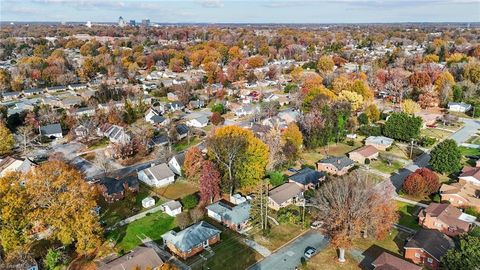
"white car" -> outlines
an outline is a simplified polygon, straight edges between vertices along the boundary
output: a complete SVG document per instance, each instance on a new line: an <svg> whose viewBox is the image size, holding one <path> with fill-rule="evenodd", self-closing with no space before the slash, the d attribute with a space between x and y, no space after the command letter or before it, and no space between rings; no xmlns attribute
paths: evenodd
<svg viewBox="0 0 480 270"><path fill-rule="evenodd" d="M321 221L316 221L312 222L312 223L310 227L312 228L310 229L319 229L323 224L323 222Z"/></svg>
<svg viewBox="0 0 480 270"><path fill-rule="evenodd" d="M309 259L315 254L316 250L315 248L311 247L307 247L305 251L304 256Z"/></svg>

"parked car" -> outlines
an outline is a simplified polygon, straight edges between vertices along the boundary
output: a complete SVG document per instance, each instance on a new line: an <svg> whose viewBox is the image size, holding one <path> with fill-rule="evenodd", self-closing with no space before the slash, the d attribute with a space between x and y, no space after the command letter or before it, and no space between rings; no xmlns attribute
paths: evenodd
<svg viewBox="0 0 480 270"><path fill-rule="evenodd" d="M310 247L307 247L305 251L304 256L309 259L316 253L316 249L312 247L308 246Z"/></svg>
<svg viewBox="0 0 480 270"><path fill-rule="evenodd" d="M310 227L313 229L319 229L323 224L323 222L321 221L316 221L312 222L312 223Z"/></svg>
<svg viewBox="0 0 480 270"><path fill-rule="evenodd" d="M288 171L295 173L297 172L297 170L293 168L288 168Z"/></svg>

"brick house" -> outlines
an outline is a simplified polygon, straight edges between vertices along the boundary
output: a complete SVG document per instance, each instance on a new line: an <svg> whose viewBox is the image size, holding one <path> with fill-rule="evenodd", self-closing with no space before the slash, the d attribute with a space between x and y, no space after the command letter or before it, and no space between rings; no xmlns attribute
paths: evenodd
<svg viewBox="0 0 480 270"><path fill-rule="evenodd" d="M201 221L197 223L192 225L181 231L177 232L172 230L162 235L163 241L165 246L172 252L184 260L196 254L202 252L206 248L220 241L220 235L221 231L216 228L212 225L204 221Z"/></svg>
<svg viewBox="0 0 480 270"><path fill-rule="evenodd" d="M474 207L478 211L480 211L480 187L467 182L463 182L463 183L443 184L440 189L441 201L448 201L452 205L456 207Z"/></svg>
<svg viewBox="0 0 480 270"><path fill-rule="evenodd" d="M365 164L365 162L367 159L371 161L372 160L378 159L379 152L374 146L370 145L366 145L358 149L351 151L348 155L350 159L361 164Z"/></svg>
<svg viewBox="0 0 480 270"><path fill-rule="evenodd" d="M426 208L421 210L418 216L419 218L419 225L425 228L437 230L449 236L456 236L461 234L466 233L472 228L473 224L476 219L475 217L464 213L457 208L449 204L444 204L432 203Z"/></svg>
<svg viewBox="0 0 480 270"><path fill-rule="evenodd" d="M441 257L446 253L449 249L454 248L454 243L452 239L440 232L436 230L424 229L419 229L411 238L404 247L405 251L404 257L409 260L416 264L420 264L429 269L435 270L439 269Z"/></svg>
<svg viewBox="0 0 480 270"><path fill-rule="evenodd" d="M104 177L100 179L97 183L99 189L102 195L107 202L112 202L120 200L125 197L125 191L134 192L138 192L139 188L139 184L138 180L136 176L128 176L123 178L119 179L108 177Z"/></svg>
<svg viewBox="0 0 480 270"><path fill-rule="evenodd" d="M480 186L480 165L478 161L476 167L463 167L462 172L459 176L459 182L462 183L469 183L475 185Z"/></svg>
<svg viewBox="0 0 480 270"><path fill-rule="evenodd" d="M320 172L307 167L304 168L300 170L299 170L288 178L289 182L294 183L295 183L300 186L305 190L314 188L318 188L320 183L321 182L325 180L326 176L324 172Z"/></svg>
<svg viewBox="0 0 480 270"><path fill-rule="evenodd" d="M350 169L352 169L354 165L354 161L345 156L341 156L343 157L329 157L325 159L323 159L317 162L317 170L329 173L329 174L341 176L346 174L348 173Z"/></svg>
<svg viewBox="0 0 480 270"><path fill-rule="evenodd" d="M416 265L401 258L395 256L391 254L384 252L383 251L372 263L373 268L374 266L374 270L420 270L423 268L420 266Z"/></svg>
<svg viewBox="0 0 480 270"><path fill-rule="evenodd" d="M163 261L157 253L153 248L140 246L136 248L130 252L122 256L108 262L104 264L98 265L98 270L116 270L135 269L139 269L143 270L147 269L158 270L164 264Z"/></svg>
<svg viewBox="0 0 480 270"><path fill-rule="evenodd" d="M207 206L206 207L207 211L207 215L213 219L223 224L227 227L233 230L237 231L241 231L246 227L248 222L250 218L250 212L251 206L249 202L244 202L240 204L236 205L229 202L225 200L221 200Z"/></svg>

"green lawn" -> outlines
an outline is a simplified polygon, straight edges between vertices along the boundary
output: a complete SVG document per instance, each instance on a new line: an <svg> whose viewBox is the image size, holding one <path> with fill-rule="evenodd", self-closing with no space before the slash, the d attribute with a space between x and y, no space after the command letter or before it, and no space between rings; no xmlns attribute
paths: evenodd
<svg viewBox="0 0 480 270"><path fill-rule="evenodd" d="M107 233L106 238L107 239L117 242L115 247L117 251L128 251L141 244L141 240L136 236L142 237L145 235L156 241L160 241L162 235L176 226L174 218L162 212L156 212L122 227L116 229Z"/></svg>
<svg viewBox="0 0 480 270"><path fill-rule="evenodd" d="M197 144L200 143L200 139L196 137L190 139L190 144L186 138L174 144L173 143L173 148L176 152L180 152L185 150L192 146Z"/></svg>
<svg viewBox="0 0 480 270"><path fill-rule="evenodd" d="M465 147L461 146L459 148L462 155L466 156L473 155L480 155L480 149L470 148Z"/></svg>
<svg viewBox="0 0 480 270"><path fill-rule="evenodd" d="M212 251L215 253L205 261L197 256L188 260L191 262L193 261L198 262L191 266L193 270L208 269L214 270L231 269L246 269L260 259L262 257L243 242L244 236L230 230L211 220L206 221L222 230L220 238L220 242L211 246ZM207 252L203 252L205 256Z"/></svg>
<svg viewBox="0 0 480 270"><path fill-rule="evenodd" d="M109 145L109 139L105 137L103 137L103 138L96 141L91 144L88 148L88 150L93 150L106 147Z"/></svg>
<svg viewBox="0 0 480 270"><path fill-rule="evenodd" d="M300 234L306 229L299 225L289 224L281 224L279 225L272 225L268 234L264 235L259 232L255 232L252 236L255 241L260 244L266 247L271 251L273 251L277 249L286 243Z"/></svg>
<svg viewBox="0 0 480 270"><path fill-rule="evenodd" d="M386 160L380 158L380 159L373 161L370 163L370 167L377 170L385 173L390 174L397 171L404 166L403 164L397 161L393 161L389 164Z"/></svg>
<svg viewBox="0 0 480 270"><path fill-rule="evenodd" d="M443 140L447 138L452 135L452 132L450 132L443 130L432 128L426 128L421 130L421 136L424 136L436 138L438 140Z"/></svg>
<svg viewBox="0 0 480 270"><path fill-rule="evenodd" d="M397 202L398 208L399 217L398 224L414 229L419 229L420 227L418 224L417 216L414 215L415 209L416 211L416 206L401 202Z"/></svg>

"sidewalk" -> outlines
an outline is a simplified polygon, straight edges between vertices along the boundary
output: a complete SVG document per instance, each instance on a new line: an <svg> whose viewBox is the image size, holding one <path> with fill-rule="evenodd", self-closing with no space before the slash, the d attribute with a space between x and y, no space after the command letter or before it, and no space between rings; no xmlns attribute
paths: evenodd
<svg viewBox="0 0 480 270"><path fill-rule="evenodd" d="M399 197L400 196L395 196L394 199L398 201L404 202L410 204L418 206L425 208L429 207L428 206L428 205L422 203L407 199Z"/></svg>

